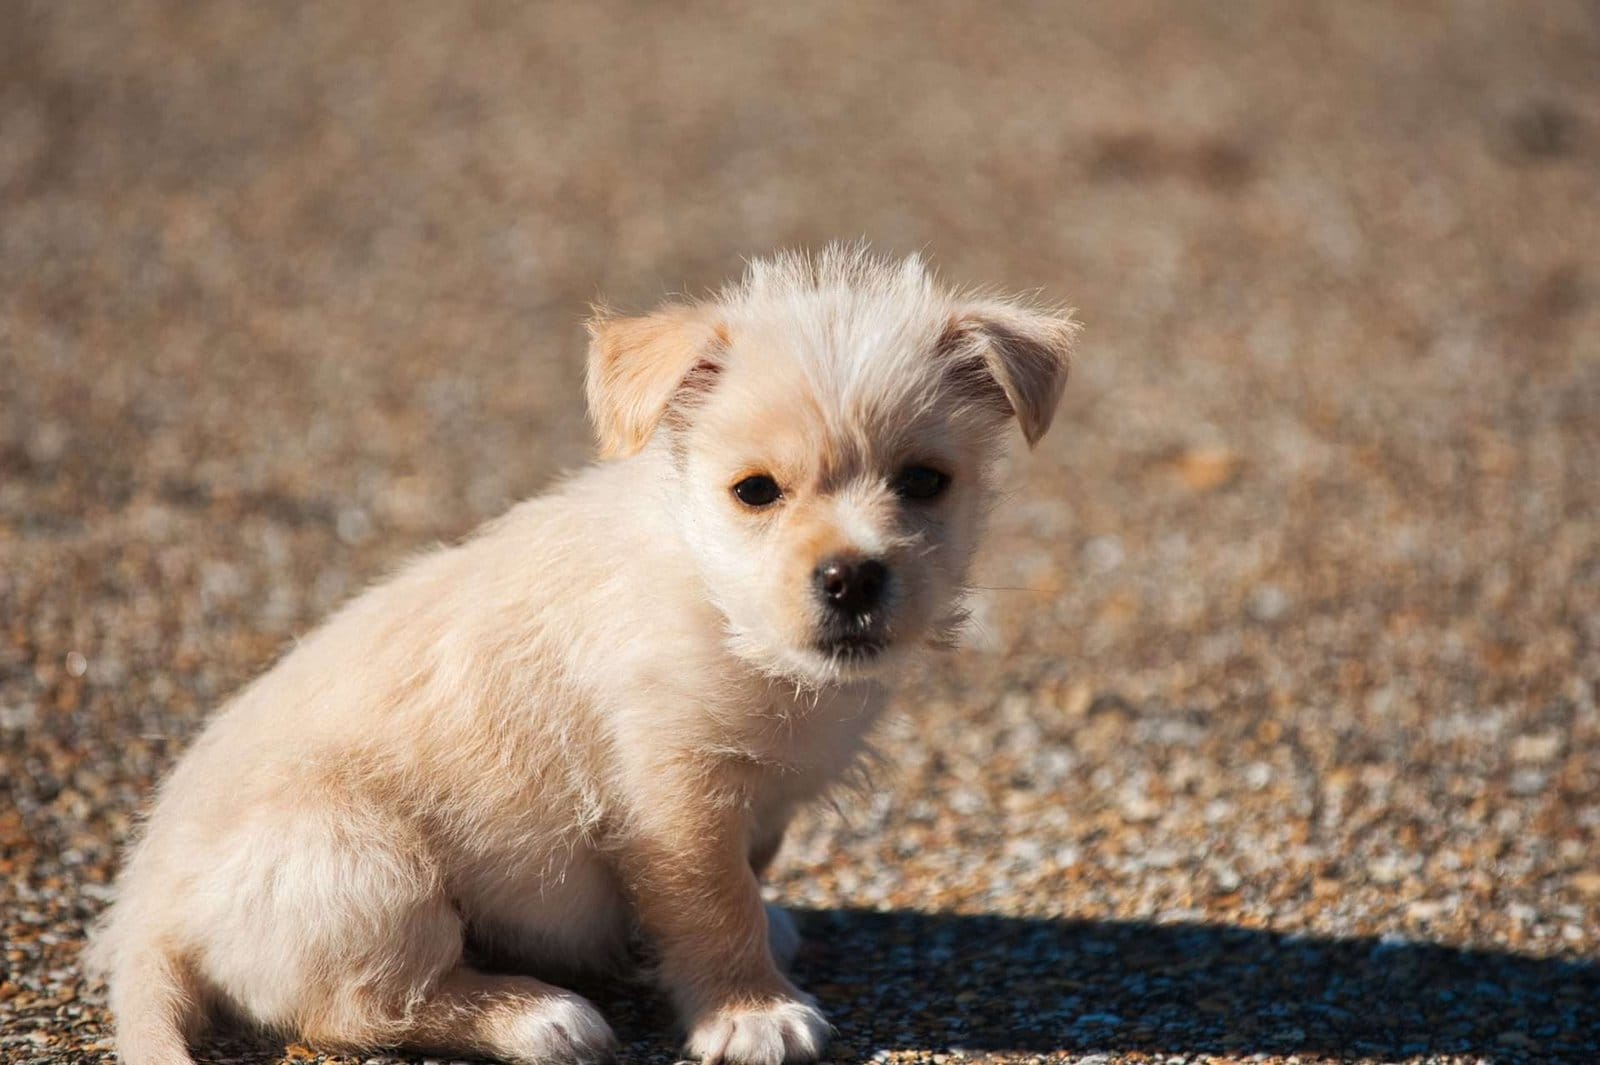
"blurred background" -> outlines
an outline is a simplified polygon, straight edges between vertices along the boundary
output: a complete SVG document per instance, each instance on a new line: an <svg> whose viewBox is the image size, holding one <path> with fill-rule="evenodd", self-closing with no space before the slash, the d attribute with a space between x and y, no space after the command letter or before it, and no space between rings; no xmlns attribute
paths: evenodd
<svg viewBox="0 0 1600 1065"><path fill-rule="evenodd" d="M961 4L71 4L11 2L0 8L0 789L0 1059L110 1061L101 992L78 972L77 952L148 791L217 703L347 596L421 549L455 539L591 455L580 389L588 303L636 309L737 276L747 255L858 237L890 252L925 251L953 281L1031 290L1078 307L1086 330L1062 415L996 516L973 644L912 684L884 738L880 790L802 824L776 871L775 896L810 910L801 976L840 1025L836 1059L1053 1055L1064 1060L1600 1060L1600 11L1592 2ZM620 994L629 1060L672 1060L660 1004ZM222 1041L211 1060L276 1061L283 1044Z"/></svg>

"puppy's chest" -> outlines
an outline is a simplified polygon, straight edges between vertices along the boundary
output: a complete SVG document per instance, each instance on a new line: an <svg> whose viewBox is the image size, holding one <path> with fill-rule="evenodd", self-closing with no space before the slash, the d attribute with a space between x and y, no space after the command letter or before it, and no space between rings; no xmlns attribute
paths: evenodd
<svg viewBox="0 0 1600 1065"><path fill-rule="evenodd" d="M762 718L743 740L753 759L765 767L763 790L790 795L801 801L821 791L846 774L861 756L868 736L883 711L884 699L878 688L854 687L820 694L775 694Z"/></svg>

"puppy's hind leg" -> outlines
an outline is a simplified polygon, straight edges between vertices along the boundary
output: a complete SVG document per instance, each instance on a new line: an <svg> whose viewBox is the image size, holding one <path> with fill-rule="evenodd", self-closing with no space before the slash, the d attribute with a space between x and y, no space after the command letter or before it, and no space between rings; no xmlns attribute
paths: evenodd
<svg viewBox="0 0 1600 1065"><path fill-rule="evenodd" d="M462 966L463 926L438 867L424 841L408 824L352 802L330 811L273 822L250 833L235 859L217 870L217 889L205 894L230 900L212 924L211 972L256 1021L296 1032L314 1044L346 1049L407 1045L457 1056L486 1056L517 1065L574 1065L607 1056L612 1034L595 1009L577 995L526 977L486 975ZM226 895L222 885L250 885Z"/></svg>
<svg viewBox="0 0 1600 1065"><path fill-rule="evenodd" d="M526 976L485 974L462 966L446 974L431 994L414 1009L412 1027L403 1040L406 1045L422 1051L481 1055L517 1065L562 1065L608 1061L617 1047L614 1034L594 1006L578 995Z"/></svg>

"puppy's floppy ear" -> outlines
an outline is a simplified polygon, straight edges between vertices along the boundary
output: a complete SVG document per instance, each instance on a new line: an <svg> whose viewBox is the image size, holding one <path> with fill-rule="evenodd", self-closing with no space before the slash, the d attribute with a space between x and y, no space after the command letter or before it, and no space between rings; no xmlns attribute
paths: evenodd
<svg viewBox="0 0 1600 1065"><path fill-rule="evenodd" d="M682 391L708 388L721 367L720 357L726 345L726 333L709 307L670 304L649 315L638 317L609 317L600 311L587 323L591 339L586 376L586 396L603 458L625 457L640 452Z"/></svg>
<svg viewBox="0 0 1600 1065"><path fill-rule="evenodd" d="M1051 424L1067 379L1072 344L1080 328L1068 311L1037 309L1018 303L997 299L968 300L954 312L940 342L940 350L950 361L950 377L957 387L972 393L972 399L993 404L1016 418L1030 448L1042 438Z"/></svg>

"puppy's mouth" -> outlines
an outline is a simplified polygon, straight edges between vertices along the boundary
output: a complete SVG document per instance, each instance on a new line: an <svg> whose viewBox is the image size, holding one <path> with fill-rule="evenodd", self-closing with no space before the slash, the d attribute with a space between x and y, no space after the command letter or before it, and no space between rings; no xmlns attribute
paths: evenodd
<svg viewBox="0 0 1600 1065"><path fill-rule="evenodd" d="M831 619L824 623L816 644L818 650L836 661L847 662L862 662L875 658L888 648L891 635L880 614L862 614Z"/></svg>
<svg viewBox="0 0 1600 1065"><path fill-rule="evenodd" d="M883 634L848 633L828 636L818 642L817 649L834 659L849 662L860 662L875 658L887 648L889 641Z"/></svg>

